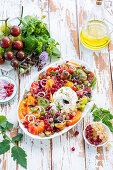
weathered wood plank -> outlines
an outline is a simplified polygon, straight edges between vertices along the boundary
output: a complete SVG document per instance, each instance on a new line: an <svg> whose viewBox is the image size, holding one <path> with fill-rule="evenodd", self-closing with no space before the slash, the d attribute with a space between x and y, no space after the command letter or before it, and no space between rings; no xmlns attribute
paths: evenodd
<svg viewBox="0 0 113 170"><path fill-rule="evenodd" d="M109 58L109 54L108 47L105 48L101 50L93 52L93 51L87 49L80 44L80 40L79 39L80 49L80 58L88 63L94 70L96 76L98 80L97 83L97 90L95 98L95 103L99 104L97 105L103 107L104 107L111 110L112 112L113 102L112 87L111 76L110 63ZM112 169L113 168L111 154L112 156L112 148L108 151L105 147L97 148L97 149L87 145L86 143L85 145L86 164L86 169L88 170L92 167L93 170L110 169ZM77 10L78 8L79 22L79 30L81 30L83 24L83 20L85 20L89 14L87 10L84 11L84 3L80 3L80 1L78 1ZM92 118L89 114L85 120L84 118L85 122L84 126L89 122L93 121L92 120ZM90 9L90 6L87 0L87 9L89 9ZM90 3L93 1L89 2Z"/></svg>
<svg viewBox="0 0 113 170"><path fill-rule="evenodd" d="M24 133L24 136L21 142L19 142L19 146L20 146L25 149L27 154L28 170L34 169L41 170L50 170L51 168L51 153L50 140L43 141L39 140L34 140L26 135ZM44 15L46 15L46 18L43 20L47 23L49 23L48 16L48 4L46 0L41 1L39 0L35 0L33 1L29 0L29 3L27 4L27 8L25 12L24 11L24 16L30 14L30 15L34 15L38 14L38 10L43 9L41 12L41 16ZM30 79L36 74L37 74L37 69L32 69L32 70L29 75L21 76L20 79L20 96L22 95L23 89L25 89L26 84L29 83ZM24 10L26 7L26 1L23 1ZM18 165L18 169L20 170L24 169L22 167ZM21 129L18 130L23 133ZM49 24L48 25L49 27Z"/></svg>
<svg viewBox="0 0 113 170"><path fill-rule="evenodd" d="M63 60L65 57L68 61L70 57L76 58L79 58L79 53L78 36L77 15L76 5L76 1L74 0L70 1L66 0L59 1L61 0L49 0L49 8L50 26L50 30L51 34L60 44L60 48ZM76 138L71 136L69 132L61 136L54 139L52 139L52 170L57 170L55 169L62 170L69 169L74 170L75 168L80 170L85 169L85 162L84 147L82 135L82 122L75 128L73 128L74 132L77 129L80 133ZM71 149L74 145L75 149L75 152L72 152Z"/></svg>
<svg viewBox="0 0 113 170"><path fill-rule="evenodd" d="M4 0L0 2L1 7L0 11L0 15L2 19L4 19L8 17L14 18L13 17L21 15L20 14L20 9L18 8L19 2L19 0L16 1L16 2L5 0ZM18 129L17 128L17 118L16 111L18 100L18 94L15 99L14 98L12 102L6 104L2 104L0 108L0 115L6 115L7 119L14 124L14 130ZM2 156L1 154L0 159L0 169L4 170L8 169L6 170L12 169L16 169L16 161L15 163L11 157L11 151L8 152ZM0 72L0 75L6 75L13 78L16 82L18 87L18 75L16 71L5 72L4 70L4 72ZM15 136L16 135L16 131L14 131ZM10 6L10 11L9 9ZM0 140L1 142L1 137Z"/></svg>

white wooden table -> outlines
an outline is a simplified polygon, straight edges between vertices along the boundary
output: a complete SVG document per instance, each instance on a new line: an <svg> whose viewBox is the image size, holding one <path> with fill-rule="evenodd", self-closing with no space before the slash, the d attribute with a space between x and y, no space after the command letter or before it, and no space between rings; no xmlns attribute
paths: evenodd
<svg viewBox="0 0 113 170"><path fill-rule="evenodd" d="M0 18L12 17L20 16L21 8L22 4L24 7L24 15L32 15L37 13L38 8L43 8L41 15L46 15L46 18L44 20L48 25L51 34L60 44L59 48L62 54L62 58L66 58L69 60L70 57L75 57L78 59L84 60L86 62L93 68L96 76L98 80L97 83L97 93L95 96L95 102L100 106L110 110L113 114L113 52L113 37L110 44L105 48L99 51L94 52L84 48L80 43L79 33L82 26L83 22L87 18L89 13L89 9L95 0L22 0L0 0ZM27 155L28 165L28 170L93 170L113 170L113 146L109 149L103 147L97 148L88 146L84 141L82 136L82 132L85 125L92 120L90 112L73 130L78 130L80 134L76 137L72 137L69 132L59 137L49 140L44 141L38 140L34 140L30 138L23 133L20 128L18 130L17 113L17 105L20 97L25 86L29 81L33 75L37 73L37 69L31 71L30 75L19 76L17 72L13 70L9 72L1 71L0 72L1 75L7 75L11 77L15 80L18 85L18 96L10 103L0 105L0 114L6 115L8 120L14 123L15 128L13 129L13 133L10 134L11 136L16 135L17 131L22 132L24 136L21 142L17 144L26 150ZM5 154L0 156L0 170L22 170L23 168L16 164L11 157L10 151ZM104 6L108 12L111 16L110 20L113 24L113 0L105 0ZM76 151L72 152L71 149L74 145ZM87 8L84 8L86 3ZM1 135L0 140L1 142Z"/></svg>

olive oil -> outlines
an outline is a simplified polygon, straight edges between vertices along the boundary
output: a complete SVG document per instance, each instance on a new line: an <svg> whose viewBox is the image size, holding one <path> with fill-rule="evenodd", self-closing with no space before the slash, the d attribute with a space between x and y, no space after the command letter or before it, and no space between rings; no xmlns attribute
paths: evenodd
<svg viewBox="0 0 113 170"><path fill-rule="evenodd" d="M83 27L81 32L80 37L82 44L86 47L93 50L94 49L100 49L106 46L110 41L110 36L108 34L108 29L107 25L103 22L98 20L93 20L88 22L86 27Z"/></svg>

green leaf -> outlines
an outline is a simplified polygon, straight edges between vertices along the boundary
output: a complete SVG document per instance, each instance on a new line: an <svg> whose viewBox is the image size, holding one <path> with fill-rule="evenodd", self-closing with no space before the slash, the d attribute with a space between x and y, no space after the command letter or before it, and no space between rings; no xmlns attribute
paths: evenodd
<svg viewBox="0 0 113 170"><path fill-rule="evenodd" d="M24 150L21 148L17 146L15 146L12 148L11 157L13 157L13 160L17 160L15 161L23 167L27 169L27 159L26 158L27 156Z"/></svg>
<svg viewBox="0 0 113 170"><path fill-rule="evenodd" d="M15 141L19 142L23 136L23 134L19 133L18 132L17 136L13 137L12 140L14 143Z"/></svg>
<svg viewBox="0 0 113 170"><path fill-rule="evenodd" d="M57 47L55 47L52 53L52 56L59 58L61 57L61 53Z"/></svg>
<svg viewBox="0 0 113 170"><path fill-rule="evenodd" d="M7 127L6 126L6 120L7 120L5 116L1 115L3 116L0 116L0 126L3 128Z"/></svg>
<svg viewBox="0 0 113 170"><path fill-rule="evenodd" d="M58 105L56 106L58 109L59 111L61 108L61 106L59 102L58 101Z"/></svg>
<svg viewBox="0 0 113 170"><path fill-rule="evenodd" d="M96 107L97 108L96 104L94 104L91 110L92 113Z"/></svg>
<svg viewBox="0 0 113 170"><path fill-rule="evenodd" d="M94 89L97 79L95 76L91 85L91 88Z"/></svg>
<svg viewBox="0 0 113 170"><path fill-rule="evenodd" d="M7 121L6 122L6 129L10 131L13 127L13 124Z"/></svg>
<svg viewBox="0 0 113 170"><path fill-rule="evenodd" d="M35 37L33 36L29 36L23 39L25 50L30 52L34 50L37 46L37 42Z"/></svg>
<svg viewBox="0 0 113 170"><path fill-rule="evenodd" d="M56 75L58 73L56 72L50 72L51 75Z"/></svg>
<svg viewBox="0 0 113 170"><path fill-rule="evenodd" d="M112 133L113 131L113 127L111 122L105 119L102 119L102 123L106 124L109 128Z"/></svg>
<svg viewBox="0 0 113 170"><path fill-rule="evenodd" d="M0 155L5 153L6 152L10 149L10 141L6 139L4 140L0 143Z"/></svg>

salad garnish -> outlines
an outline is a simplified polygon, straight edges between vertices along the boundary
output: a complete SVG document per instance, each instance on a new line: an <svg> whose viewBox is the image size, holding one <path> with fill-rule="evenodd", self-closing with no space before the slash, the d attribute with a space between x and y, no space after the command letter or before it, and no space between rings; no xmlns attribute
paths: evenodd
<svg viewBox="0 0 113 170"><path fill-rule="evenodd" d="M111 122L109 121L113 119L113 115L109 112L111 111L101 108L99 108L95 105L97 104L94 104L91 110L93 117L94 118L93 121L98 121L96 122L103 121L101 122L108 126L111 132L113 132L113 126Z"/></svg>
<svg viewBox="0 0 113 170"><path fill-rule="evenodd" d="M47 137L54 134L59 132L65 128L67 126L71 126L78 122L81 118L82 114L82 111L84 111L86 104L91 101L92 88L92 84L94 81L95 76L94 75L91 71L86 70L85 66L80 66L77 64L73 62L66 62L62 64L55 67L50 67L45 71L41 72L37 78L31 85L30 89L28 89L25 93L23 98L20 102L18 112L20 120L24 127L27 128L28 132L34 135L38 135L41 137ZM76 132L77 136L78 132Z"/></svg>
<svg viewBox="0 0 113 170"><path fill-rule="evenodd" d="M1 21L6 23L2 24L0 28L0 45L1 43L0 50L0 64L4 64L5 60L11 61L11 65L15 68L22 74L29 71L33 65L38 67L38 70L41 70L44 66L45 65L48 58L60 58L61 55L59 50L56 46L60 44L57 42L51 37L46 24L36 16L27 16L23 17L23 6L22 8L21 17L16 18L20 20L20 21L19 25L12 25L8 23L9 17L5 20L0 20Z"/></svg>
<svg viewBox="0 0 113 170"><path fill-rule="evenodd" d="M21 141L21 140L23 136L24 135L20 133L16 134L18 135L12 138L12 139L7 135L7 131L11 131L13 127L13 124L7 121L6 117L2 115L0 117L0 134L2 135L3 139L2 143L1 141L0 144L0 155L5 153L5 152L9 151L11 146L12 146L11 151L11 156L13 159L14 160L23 167L27 169L27 160L26 158L27 156L25 152L21 147L17 146L15 142L17 142ZM12 144L15 146L10 145Z"/></svg>

